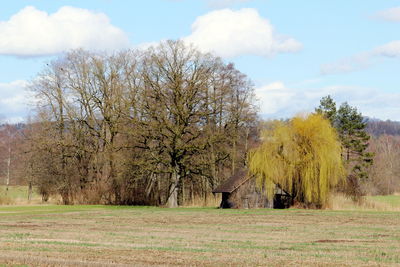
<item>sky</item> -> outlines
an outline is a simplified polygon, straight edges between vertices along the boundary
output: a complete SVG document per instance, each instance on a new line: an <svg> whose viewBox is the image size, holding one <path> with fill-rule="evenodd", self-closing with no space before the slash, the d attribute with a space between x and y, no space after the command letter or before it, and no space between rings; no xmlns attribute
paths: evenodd
<svg viewBox="0 0 400 267"><path fill-rule="evenodd" d="M264 119L286 118L302 113L313 111L323 96L331 95L338 104L346 101L357 108L363 115L384 120L400 120L400 0L338 0L332 1L310 0L305 1L283 0L157 0L137 1L115 0L20 0L16 1L4 1L0 9L0 121L19 122L34 114L34 99L28 85L44 67L46 63L59 57L63 52L73 49L82 48L93 51L113 51L130 48L142 48L167 39L180 39L197 47L200 51L213 53L228 62L234 63L237 69L246 74L253 82L260 114Z"/></svg>

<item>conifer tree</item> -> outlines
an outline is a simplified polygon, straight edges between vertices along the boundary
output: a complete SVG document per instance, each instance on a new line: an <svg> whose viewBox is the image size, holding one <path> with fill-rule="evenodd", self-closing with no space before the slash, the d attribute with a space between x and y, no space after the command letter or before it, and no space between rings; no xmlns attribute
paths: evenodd
<svg viewBox="0 0 400 267"><path fill-rule="evenodd" d="M365 129L367 124L361 113L359 113L355 107L351 107L346 101L340 107L337 112L337 119L336 117L337 128L343 147L343 156L348 165L351 167L351 174L355 175L358 178L368 178L367 168L373 163L373 155L367 151L370 137Z"/></svg>
<svg viewBox="0 0 400 267"><path fill-rule="evenodd" d="M360 112L358 112L357 108L351 106L346 102L340 105L339 109L336 109L336 104L329 95L327 97L323 97L320 102L320 106L316 110L317 113L322 114L331 121L333 127L335 127L339 135L342 146L342 156L348 172L347 184L347 191L352 195L356 197L362 195L360 188L360 180L368 178L368 169L373 163L373 154L367 151L370 137L365 129L367 125L365 119Z"/></svg>
<svg viewBox="0 0 400 267"><path fill-rule="evenodd" d="M320 105L317 109L316 107L316 112L320 114L323 114L325 118L326 118L331 122L332 126L335 126L335 122L337 114L337 111L336 104L329 94L328 96L324 97L320 100Z"/></svg>

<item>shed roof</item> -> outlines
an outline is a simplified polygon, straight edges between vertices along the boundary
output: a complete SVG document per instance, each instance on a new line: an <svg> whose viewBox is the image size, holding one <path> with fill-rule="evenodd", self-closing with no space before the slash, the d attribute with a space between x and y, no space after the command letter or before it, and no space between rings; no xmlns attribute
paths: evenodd
<svg viewBox="0 0 400 267"><path fill-rule="evenodd" d="M232 176L219 185L216 189L213 190L213 193L231 193L237 189L251 178L248 174L246 170L243 169L238 171Z"/></svg>

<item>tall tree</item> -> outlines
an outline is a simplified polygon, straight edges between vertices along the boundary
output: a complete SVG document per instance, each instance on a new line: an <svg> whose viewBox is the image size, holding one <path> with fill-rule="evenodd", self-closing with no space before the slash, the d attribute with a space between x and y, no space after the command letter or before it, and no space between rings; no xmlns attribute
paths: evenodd
<svg viewBox="0 0 400 267"><path fill-rule="evenodd" d="M373 155L369 152L367 152L370 137L366 131L365 132L366 123L361 113L359 113L355 107L352 107L346 102L339 107L337 114L337 127L344 150L343 155L347 163L351 169L352 174L359 178L368 178L367 168L372 164L372 159Z"/></svg>
<svg viewBox="0 0 400 267"><path fill-rule="evenodd" d="M177 206L180 192L179 188L183 188L183 183L193 175L205 176L210 173L204 166L199 158L210 150L215 149L215 143L223 141L222 136L212 130L215 126L215 116L219 116L219 127L225 128L225 134L232 134L235 151L231 153L233 167L235 163L234 157L236 152L237 133L244 123L252 112L251 101L252 88L246 78L231 65L224 67L220 60L209 55L202 54L190 47L186 47L183 43L170 41L162 44L150 52L146 57L142 74L145 91L142 103L143 117L141 123L144 127L142 132L147 134L145 138L158 141L149 143L159 156L159 163L164 165L164 171L168 172L170 181L169 185L167 205L171 207ZM220 94L219 105L214 102L216 94ZM212 160L211 164L215 164L215 152L211 151ZM211 175L215 175L214 166L211 165ZM214 137L208 137L209 133Z"/></svg>
<svg viewBox="0 0 400 267"><path fill-rule="evenodd" d="M351 106L346 102L341 104L339 108L336 111L336 104L330 96L328 96L321 99L320 105L316 110L316 112L322 114L331 121L332 125L336 128L340 138L342 146L342 155L345 162L348 174L347 192L356 197L362 195L360 184L360 180L368 178L368 169L373 163L373 154L367 151L369 143L370 137L366 130L367 123L365 119L359 111L356 108Z"/></svg>

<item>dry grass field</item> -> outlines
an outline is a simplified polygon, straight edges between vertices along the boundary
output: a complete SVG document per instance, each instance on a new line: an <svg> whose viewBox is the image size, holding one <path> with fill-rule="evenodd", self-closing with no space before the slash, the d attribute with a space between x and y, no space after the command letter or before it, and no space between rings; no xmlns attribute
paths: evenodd
<svg viewBox="0 0 400 267"><path fill-rule="evenodd" d="M212 208L188 208L170 209L150 207L78 206L0 206L0 266L91 266L160 266L171 265L194 266L400 266L400 212L378 211L280 210L261 209L249 210L223 210Z"/></svg>

